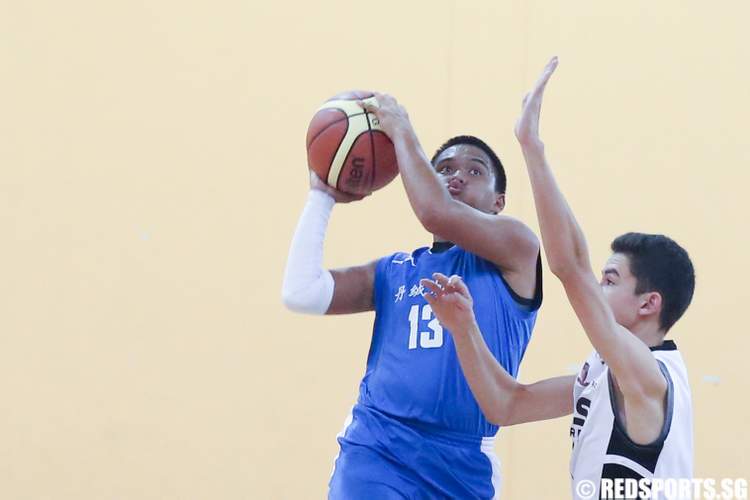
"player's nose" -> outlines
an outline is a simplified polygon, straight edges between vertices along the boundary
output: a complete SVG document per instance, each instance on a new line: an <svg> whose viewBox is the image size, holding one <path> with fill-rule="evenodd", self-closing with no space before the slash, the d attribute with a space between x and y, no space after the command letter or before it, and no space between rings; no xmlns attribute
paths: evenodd
<svg viewBox="0 0 750 500"><path fill-rule="evenodd" d="M464 174L462 170L463 169L457 168L453 173L450 180L452 182L460 182L462 185L465 181Z"/></svg>
<svg viewBox="0 0 750 500"><path fill-rule="evenodd" d="M460 176L454 175L448 180L448 186L451 187L461 187L464 183L464 181Z"/></svg>

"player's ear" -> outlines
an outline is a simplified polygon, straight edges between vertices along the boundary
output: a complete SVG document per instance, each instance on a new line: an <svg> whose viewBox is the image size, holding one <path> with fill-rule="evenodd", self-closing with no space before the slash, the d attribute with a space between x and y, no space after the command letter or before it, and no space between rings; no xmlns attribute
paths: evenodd
<svg viewBox="0 0 750 500"><path fill-rule="evenodd" d="M663 301L661 294L657 292L648 292L640 295L640 305L638 313L642 316L645 316L654 314L659 315L662 309Z"/></svg>
<svg viewBox="0 0 750 500"><path fill-rule="evenodd" d="M499 213L504 209L505 205L505 193L496 193L495 196L495 201L493 209L494 213L498 214Z"/></svg>

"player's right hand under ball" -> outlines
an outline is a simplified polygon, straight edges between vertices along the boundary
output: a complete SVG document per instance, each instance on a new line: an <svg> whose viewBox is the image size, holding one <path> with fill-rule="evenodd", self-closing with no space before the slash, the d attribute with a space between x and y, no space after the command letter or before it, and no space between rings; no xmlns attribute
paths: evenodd
<svg viewBox="0 0 750 500"><path fill-rule="evenodd" d="M333 188L326 183L312 171L310 171L310 188L322 191L328 194L338 203L349 203L354 201L358 201L369 195L354 195L342 192Z"/></svg>

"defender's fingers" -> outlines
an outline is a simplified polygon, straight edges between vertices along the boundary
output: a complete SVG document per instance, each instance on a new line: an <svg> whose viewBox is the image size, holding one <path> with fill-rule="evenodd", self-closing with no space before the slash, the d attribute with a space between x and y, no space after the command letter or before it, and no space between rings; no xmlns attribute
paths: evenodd
<svg viewBox="0 0 750 500"><path fill-rule="evenodd" d="M456 290L461 294L466 297L471 297L468 287L462 279L459 279L457 283L455 285Z"/></svg>
<svg viewBox="0 0 750 500"><path fill-rule="evenodd" d="M456 275L452 275L449 279L447 287L449 289L452 291L456 291L465 296L469 296L468 288L461 277L462 276Z"/></svg>
<svg viewBox="0 0 750 500"><path fill-rule="evenodd" d="M451 275L448 279L448 285L454 285L460 281L461 281L461 276L454 274L455 275Z"/></svg>
<svg viewBox="0 0 750 500"><path fill-rule="evenodd" d="M437 273L433 273L433 277L436 282L441 286L445 287L448 281L448 277L442 273L436 272Z"/></svg>
<svg viewBox="0 0 750 500"><path fill-rule="evenodd" d="M550 60L548 64L548 66L552 72L555 70L559 63L559 60L557 56L553 56Z"/></svg>
<svg viewBox="0 0 750 500"><path fill-rule="evenodd" d="M535 87L535 93L539 93L543 91L552 74L553 74L558 65L558 59L555 55L547 64L539 78Z"/></svg>
<svg viewBox="0 0 750 500"><path fill-rule="evenodd" d="M443 289L435 282L431 280L427 279L421 279L420 284L429 290L433 293L437 295L443 293ZM422 295L429 295L429 293Z"/></svg>

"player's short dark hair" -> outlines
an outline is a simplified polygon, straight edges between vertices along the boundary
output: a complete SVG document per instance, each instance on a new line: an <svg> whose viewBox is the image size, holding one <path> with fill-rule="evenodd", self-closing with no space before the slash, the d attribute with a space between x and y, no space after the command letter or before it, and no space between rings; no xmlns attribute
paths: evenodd
<svg viewBox="0 0 750 500"><path fill-rule="evenodd" d="M435 162L440 155L447 149L456 145L469 145L477 147L486 153L490 159L492 166L495 171L495 191L498 193L505 193L507 185L506 175L503 164L495 152L483 141L475 136L467 135L460 135L449 139L438 148L431 160L432 165L436 166Z"/></svg>
<svg viewBox="0 0 750 500"><path fill-rule="evenodd" d="M612 252L625 254L630 261L630 270L637 280L635 294L656 291L662 296L662 308L659 319L660 328L666 333L684 313L692 300L695 286L695 275L693 265L687 251L667 236L630 232L617 237L611 244Z"/></svg>

